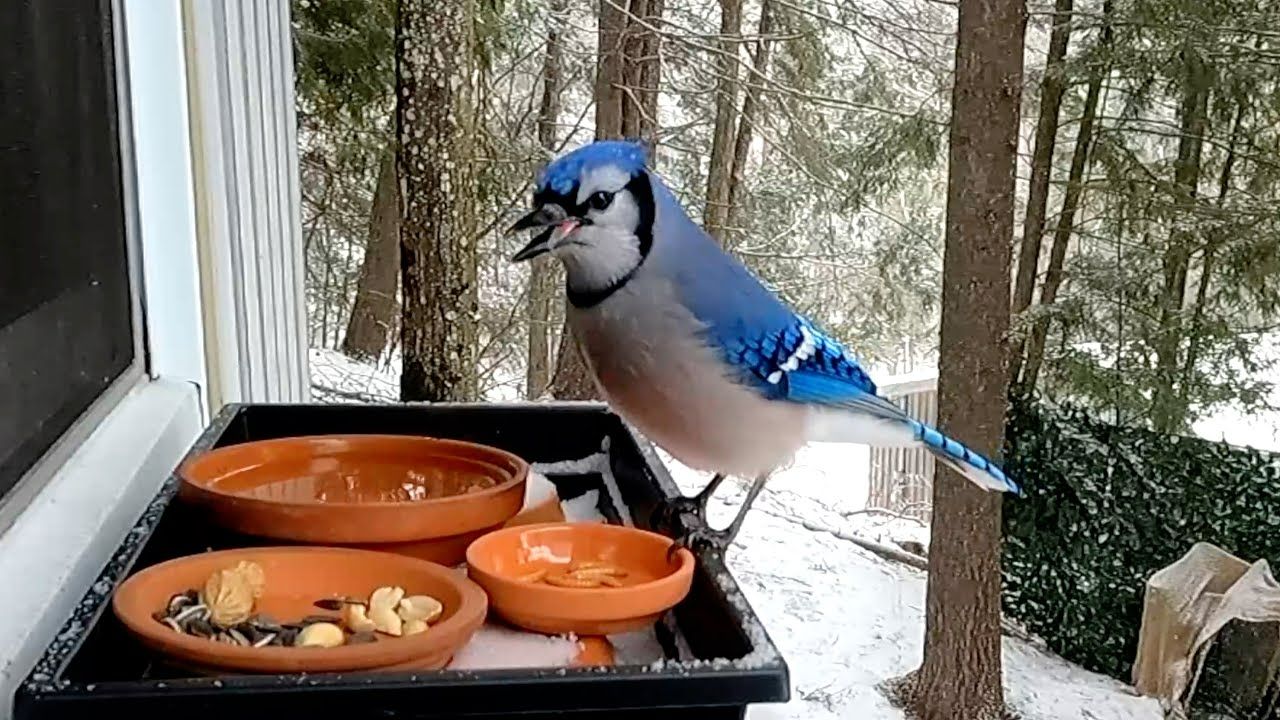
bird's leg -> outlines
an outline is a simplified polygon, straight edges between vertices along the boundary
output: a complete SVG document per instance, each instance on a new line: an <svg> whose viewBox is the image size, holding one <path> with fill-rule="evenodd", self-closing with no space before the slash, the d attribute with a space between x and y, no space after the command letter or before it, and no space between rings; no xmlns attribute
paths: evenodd
<svg viewBox="0 0 1280 720"><path fill-rule="evenodd" d="M667 525L674 526L674 520L678 514L683 513L695 514L702 522L706 523L706 510L712 496L718 487L726 479L726 475L718 472L706 487L693 497L682 496L670 499L663 503L659 510Z"/></svg>
<svg viewBox="0 0 1280 720"><path fill-rule="evenodd" d="M721 532L721 552L725 551L730 546L743 525L747 514L751 506L763 489L768 478L768 474L761 474L755 478L748 492L745 500L740 507L738 512L728 528Z"/></svg>
<svg viewBox="0 0 1280 720"><path fill-rule="evenodd" d="M673 557L680 547L693 548L693 544L702 544L723 554L732 544L743 524L751 506L763 489L770 474L764 473L755 478L745 498L732 522L725 530L719 531L710 529L706 521L706 499L701 498L705 494L709 499L710 493L706 489L691 501L696 502L703 499L699 516L702 521L702 527L687 531L668 549L668 558ZM712 483L717 484L723 481L723 476L718 476Z"/></svg>
<svg viewBox="0 0 1280 720"><path fill-rule="evenodd" d="M703 490L701 491L692 499L695 511L701 520L705 523L707 507L713 494L724 481L727 476L722 473L717 473Z"/></svg>

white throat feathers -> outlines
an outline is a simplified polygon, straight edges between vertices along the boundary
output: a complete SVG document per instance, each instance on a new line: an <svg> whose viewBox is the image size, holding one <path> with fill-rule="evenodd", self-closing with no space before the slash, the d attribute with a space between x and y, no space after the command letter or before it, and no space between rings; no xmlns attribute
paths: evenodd
<svg viewBox="0 0 1280 720"><path fill-rule="evenodd" d="M571 303L578 307L589 307L599 303L625 284L644 261L651 243L653 209L648 177L642 174L632 178L616 167L602 167L584 174L574 201L586 209L580 225L558 242L552 252L565 265L567 290Z"/></svg>

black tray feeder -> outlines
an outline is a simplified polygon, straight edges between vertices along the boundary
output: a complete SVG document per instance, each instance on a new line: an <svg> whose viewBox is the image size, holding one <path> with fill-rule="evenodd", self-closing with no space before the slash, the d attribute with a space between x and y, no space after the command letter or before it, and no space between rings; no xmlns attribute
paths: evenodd
<svg viewBox="0 0 1280 720"><path fill-rule="evenodd" d="M14 695L14 720L66 720L120 713L123 717L174 720L284 718L418 718L434 720L508 717L529 720L557 717L633 719L644 718L742 718L749 704L786 702L790 697L788 667L716 551L699 550L692 590L654 629L666 658L650 664L608 667L313 674L197 676L169 666L134 639L112 613L109 600L114 589L133 572L162 561L211 549L273 544L214 527L175 498L180 480L169 476ZM598 510L611 523L631 523L672 537L699 520L688 514L673 519L682 527L667 526L659 507L680 493L651 446L600 403L324 404L234 404L224 407L190 448L188 456L231 444L290 436L339 433L386 433L427 435L486 443L517 454L536 466L562 462L568 473L546 473L564 500L598 489Z"/></svg>

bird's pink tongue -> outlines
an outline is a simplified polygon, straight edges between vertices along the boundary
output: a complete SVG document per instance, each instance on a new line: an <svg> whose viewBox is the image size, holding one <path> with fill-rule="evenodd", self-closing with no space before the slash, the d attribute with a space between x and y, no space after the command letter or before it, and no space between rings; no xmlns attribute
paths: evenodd
<svg viewBox="0 0 1280 720"><path fill-rule="evenodd" d="M562 222L557 226L552 239L553 244L563 239L575 231L580 225L579 221L575 218L571 218Z"/></svg>

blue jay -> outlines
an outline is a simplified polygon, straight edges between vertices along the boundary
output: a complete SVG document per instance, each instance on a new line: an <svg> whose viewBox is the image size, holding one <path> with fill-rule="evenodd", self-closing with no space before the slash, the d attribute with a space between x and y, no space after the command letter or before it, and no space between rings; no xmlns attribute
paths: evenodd
<svg viewBox="0 0 1280 720"><path fill-rule="evenodd" d="M729 547L768 477L810 440L927 448L942 462L985 490L1020 492L1017 485L987 458L909 416L882 396L854 356L813 322L789 308L688 216L669 188L648 168L646 146L628 141L595 141L553 160L537 176L532 211L510 226L508 233L537 229L537 235L510 259L519 263L549 252L565 267L569 326L606 403L645 436L689 468L715 474L709 484L693 498L678 498L671 511L696 513L701 525L680 535L676 547L698 541L724 552ZM745 500L727 529L714 532L706 523L707 502L720 484L730 475L753 479Z"/></svg>

